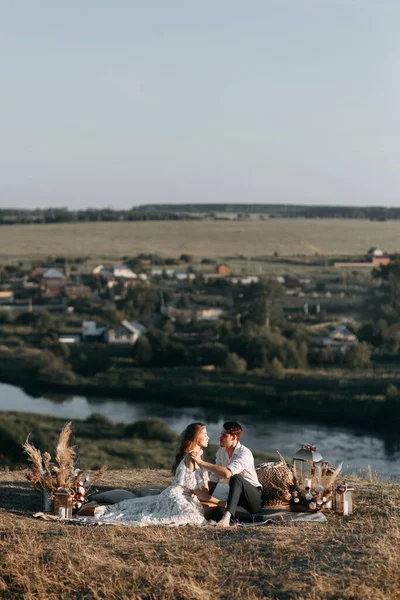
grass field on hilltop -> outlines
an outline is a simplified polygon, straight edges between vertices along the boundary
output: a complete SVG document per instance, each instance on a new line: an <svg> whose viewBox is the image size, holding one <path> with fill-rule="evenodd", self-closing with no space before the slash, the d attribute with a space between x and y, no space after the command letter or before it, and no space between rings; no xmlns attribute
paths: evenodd
<svg viewBox="0 0 400 600"><path fill-rule="evenodd" d="M232 528L220 531L212 527L135 528L128 526L80 527L32 519L32 513L40 509L39 495L29 487L22 472L4 471L0 473L0 597L9 600L76 600L80 599L107 600L211 600L239 598L244 600L395 600L400 598L400 537L399 518L400 488L399 484L353 479L356 490L356 512L350 518L327 513L328 523L283 523L250 528ZM120 487L134 489L141 485L169 483L171 475L165 471L145 470L108 472L101 481L103 489Z"/></svg>
<svg viewBox="0 0 400 600"><path fill-rule="evenodd" d="M8 257L21 259L54 256L88 256L99 259L119 259L125 255L132 256L142 252L149 253L159 253L165 256L176 257L185 252L197 257L231 257L242 255L247 257L270 256L277 252L280 256L307 255L339 255L364 254L372 246L379 246L390 253L400 250L400 221L374 222L363 220L341 219L273 219L265 221L204 221L107 222L2 226L0 230L2 244L0 259L4 260Z"/></svg>

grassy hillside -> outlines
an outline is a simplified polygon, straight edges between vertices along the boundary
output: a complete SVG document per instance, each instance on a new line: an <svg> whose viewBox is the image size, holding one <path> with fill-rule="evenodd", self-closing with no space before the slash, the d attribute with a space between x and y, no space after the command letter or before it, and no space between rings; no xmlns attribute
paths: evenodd
<svg viewBox="0 0 400 600"><path fill-rule="evenodd" d="M82 600L151 600L209 600L239 598L243 600L269 599L280 600L395 600L400 598L400 532L399 521L400 485L355 479L357 507L355 514L349 517L328 514L328 524L309 523L281 524L244 529L217 530L211 527L150 528L114 527L77 527L32 519L32 513L40 508L37 492L32 491L21 472L3 471L0 475L0 597L9 600ZM108 472L102 483L104 488L124 487L134 489L139 485L170 482L170 475L167 471L131 470Z"/></svg>
<svg viewBox="0 0 400 600"><path fill-rule="evenodd" d="M119 258L125 255L132 256L141 252L162 254L166 256L178 256L185 251L196 257L233 257L239 254L252 257L278 254L284 256L300 254L312 256L317 253L326 255L363 254L372 246L380 246L389 252L399 251L400 221L374 222L363 220L333 219L274 219L267 221L230 222L226 221L199 221L110 222L1 226L2 247L0 258L15 257L23 258L82 255L100 258L108 257Z"/></svg>

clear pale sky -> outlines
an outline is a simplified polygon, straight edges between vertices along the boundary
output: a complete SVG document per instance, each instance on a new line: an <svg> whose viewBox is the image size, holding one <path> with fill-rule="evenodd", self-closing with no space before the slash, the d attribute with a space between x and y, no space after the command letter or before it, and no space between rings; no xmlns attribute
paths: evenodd
<svg viewBox="0 0 400 600"><path fill-rule="evenodd" d="M110 206L125 208L145 203L212 202L339 204L400 206L400 0L137 0L3 0L0 7L0 208L62 206L73 209Z"/></svg>

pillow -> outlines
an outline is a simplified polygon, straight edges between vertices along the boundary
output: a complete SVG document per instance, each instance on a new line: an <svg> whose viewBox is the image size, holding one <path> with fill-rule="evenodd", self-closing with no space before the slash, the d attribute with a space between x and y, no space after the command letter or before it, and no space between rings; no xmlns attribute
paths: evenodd
<svg viewBox="0 0 400 600"><path fill-rule="evenodd" d="M99 504L95 502L89 502L83 506L82 507L77 513L77 516L94 516L94 512L95 508L99 506Z"/></svg>
<svg viewBox="0 0 400 600"><path fill-rule="evenodd" d="M90 496L90 499L98 504L115 504L125 500L131 499L136 497L136 495L129 491L124 489L116 489L108 491L96 493Z"/></svg>
<svg viewBox="0 0 400 600"><path fill-rule="evenodd" d="M289 467L283 462L278 463L262 463L256 466L256 472L260 483L263 489L263 497L264 505L269 505L280 504L284 502L288 502L290 498L289 491L289 487L294 484L294 478L293 473Z"/></svg>
<svg viewBox="0 0 400 600"><path fill-rule="evenodd" d="M143 486L139 488L138 492L138 496L140 497L156 495L158 495L168 486L162 485L150 485L146 486Z"/></svg>

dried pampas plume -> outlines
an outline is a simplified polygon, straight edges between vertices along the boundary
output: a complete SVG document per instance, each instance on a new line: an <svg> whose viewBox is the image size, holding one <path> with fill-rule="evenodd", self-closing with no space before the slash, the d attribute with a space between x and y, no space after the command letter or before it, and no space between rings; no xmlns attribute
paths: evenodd
<svg viewBox="0 0 400 600"><path fill-rule="evenodd" d="M44 472L41 452L35 446L29 442L29 438L30 434L29 434L23 446L24 450L28 455L33 465L34 470L36 470L42 476Z"/></svg>
<svg viewBox="0 0 400 600"><path fill-rule="evenodd" d="M107 469L107 466L105 465L102 467L94 474L93 479L93 483L97 482L104 474Z"/></svg>
<svg viewBox="0 0 400 600"><path fill-rule="evenodd" d="M63 427L60 433L59 440L56 449L56 456L55 458L59 468L58 477L58 482L60 487L65 487L66 483L74 474L74 461L76 454L74 447L69 446L69 440L72 433L71 422L67 422Z"/></svg>

